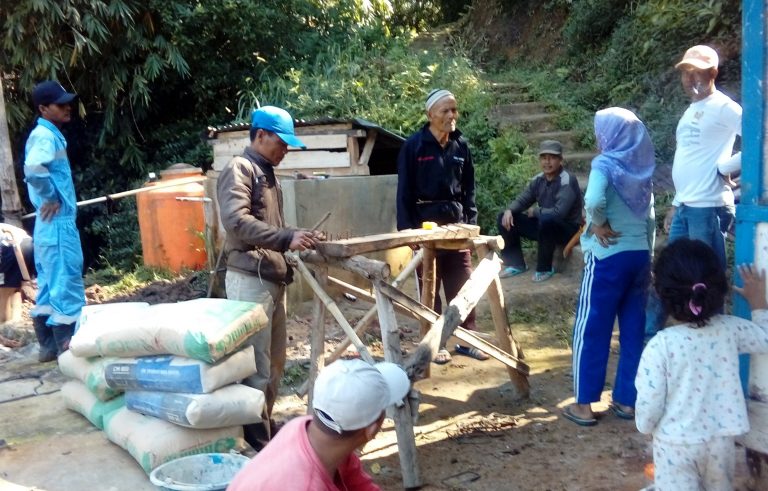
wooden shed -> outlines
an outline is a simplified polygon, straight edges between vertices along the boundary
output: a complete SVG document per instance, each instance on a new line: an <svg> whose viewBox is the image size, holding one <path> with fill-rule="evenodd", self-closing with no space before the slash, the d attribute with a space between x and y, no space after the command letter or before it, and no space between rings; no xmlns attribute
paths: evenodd
<svg viewBox="0 0 768 491"><path fill-rule="evenodd" d="M404 139L398 135L364 119L341 119L325 118L311 121L295 121L295 130L297 135L307 146L306 150L291 148L278 170L278 175L291 176L300 173L311 176L313 172L332 176L397 174L396 163L397 155ZM250 144L249 136L250 124L242 124L208 128L206 134L214 151L213 170L219 171L235 156L242 154L244 148Z"/></svg>

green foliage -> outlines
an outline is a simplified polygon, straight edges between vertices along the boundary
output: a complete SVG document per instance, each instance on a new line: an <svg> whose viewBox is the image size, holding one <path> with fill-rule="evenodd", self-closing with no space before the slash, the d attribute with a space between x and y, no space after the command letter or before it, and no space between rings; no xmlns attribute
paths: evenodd
<svg viewBox="0 0 768 491"><path fill-rule="evenodd" d="M130 271L137 265L141 263L142 251L138 226L136 200L130 197L114 203L113 213L97 215L84 232L98 238L102 241L100 258L100 263L116 271Z"/></svg>
<svg viewBox="0 0 768 491"><path fill-rule="evenodd" d="M596 44L610 35L616 23L622 16L629 0L574 0L570 7L570 14L563 29L563 38L571 53L577 53L582 50L594 48Z"/></svg>
<svg viewBox="0 0 768 491"><path fill-rule="evenodd" d="M127 272L113 266L107 266L99 270L86 274L84 283L86 287L99 284L102 287L104 295L108 298L123 294L128 294L153 282L163 280L170 280L176 278L176 274L171 272L142 266L138 266L132 269Z"/></svg>
<svg viewBox="0 0 768 491"><path fill-rule="evenodd" d="M507 129L499 136L492 139L488 142L489 148L489 159L477 165L476 170L478 216L481 227L484 233L493 233L496 229L496 217L503 209L507 207L514 197L522 191L527 183L538 171L538 160L529 147L527 142L522 134L512 129Z"/></svg>

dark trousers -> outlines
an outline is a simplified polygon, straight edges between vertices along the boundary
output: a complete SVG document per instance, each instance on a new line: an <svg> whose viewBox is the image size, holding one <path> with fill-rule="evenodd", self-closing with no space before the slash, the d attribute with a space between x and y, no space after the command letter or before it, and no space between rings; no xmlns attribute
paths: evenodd
<svg viewBox="0 0 768 491"><path fill-rule="evenodd" d="M501 224L502 213L498 215L497 222L499 233L503 237L505 244L501 257L505 266L511 266L523 269L525 264L520 241L521 237L537 241L537 262L536 271L547 272L552 270L553 257L556 246L566 244L579 229L579 225L554 217L529 217L524 211L513 214L514 227L507 231Z"/></svg>
<svg viewBox="0 0 768 491"><path fill-rule="evenodd" d="M440 288L442 283L445 296L448 303L454 298L471 275L472 271L471 252L468 250L452 251L444 250L437 250L436 256L435 306L433 310L438 313L442 313L442 302L440 296ZM476 316L475 309L473 309L462 324L465 329L473 330L476 329ZM419 282L419 289L421 292L423 288L422 277L422 269L420 265L417 270Z"/></svg>

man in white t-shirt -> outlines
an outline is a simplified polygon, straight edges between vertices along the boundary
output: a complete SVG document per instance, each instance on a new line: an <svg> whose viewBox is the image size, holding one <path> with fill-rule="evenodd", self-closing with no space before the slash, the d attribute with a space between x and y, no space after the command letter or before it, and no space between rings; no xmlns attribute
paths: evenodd
<svg viewBox="0 0 768 491"><path fill-rule="evenodd" d="M723 267L726 267L725 244L725 233L734 217L734 194L729 184L731 174L739 172L741 168L741 153L732 154L736 137L741 135L742 107L715 87L719 61L717 53L710 46L698 45L687 50L683 58L675 67L680 71L682 86L692 102L679 121L676 132L676 150L672 169L675 197L664 221L665 230L669 233L668 244L682 237L700 240L710 245L717 255ZM652 336L664 323L666 318L657 299L651 295L646 315L646 336Z"/></svg>

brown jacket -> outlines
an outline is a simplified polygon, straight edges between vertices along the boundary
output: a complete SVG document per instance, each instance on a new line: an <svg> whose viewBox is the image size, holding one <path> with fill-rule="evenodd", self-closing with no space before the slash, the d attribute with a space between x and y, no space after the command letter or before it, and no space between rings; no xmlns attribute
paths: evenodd
<svg viewBox="0 0 768 491"><path fill-rule="evenodd" d="M286 284L292 282L292 270L286 263L283 253L288 249L295 229L286 228L283 216L282 189L274 173L273 166L248 146L242 157L234 157L221 172L218 178L217 191L221 220L227 235L227 247L228 253L227 268L248 274L252 274L269 281Z"/></svg>

